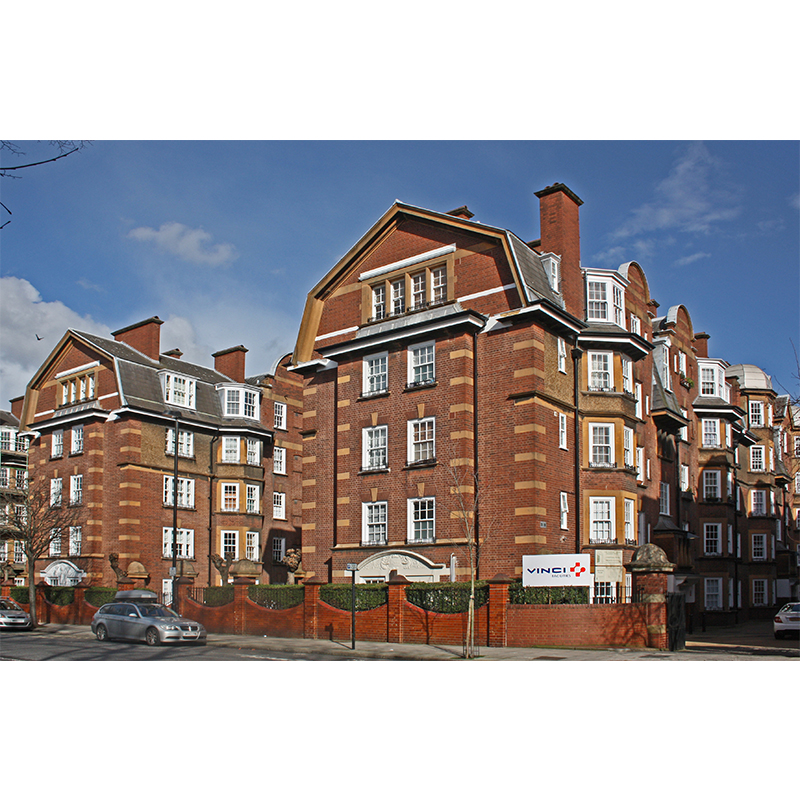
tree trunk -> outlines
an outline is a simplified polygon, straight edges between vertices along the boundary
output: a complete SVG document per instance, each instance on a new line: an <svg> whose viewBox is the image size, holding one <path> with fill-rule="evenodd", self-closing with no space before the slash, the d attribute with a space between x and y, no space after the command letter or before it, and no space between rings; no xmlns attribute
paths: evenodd
<svg viewBox="0 0 800 800"><path fill-rule="evenodd" d="M28 557L28 580L29 612L31 620L31 629L35 629L38 625L36 609L36 588L34 580L35 572L35 566L33 561Z"/></svg>

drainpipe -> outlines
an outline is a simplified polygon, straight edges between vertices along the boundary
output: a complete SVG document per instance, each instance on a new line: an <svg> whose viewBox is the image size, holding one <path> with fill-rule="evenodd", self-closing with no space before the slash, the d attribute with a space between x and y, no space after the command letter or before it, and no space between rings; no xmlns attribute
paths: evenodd
<svg viewBox="0 0 800 800"><path fill-rule="evenodd" d="M580 365L583 352L577 345L577 338L576 344L571 353L573 361L573 386L574 418L574 437L575 441L574 450L575 516L576 527L575 542L575 554L581 554L582 499L581 492L581 428L579 414L580 384Z"/></svg>
<svg viewBox="0 0 800 800"><path fill-rule="evenodd" d="M207 584L210 588L212 584L212 563L211 559L213 544L213 514L214 502L213 487L215 463L215 448L216 444L219 439L219 435L214 435L210 441L209 450L209 499L208 522L208 552L207 556L208 562L208 579Z"/></svg>
<svg viewBox="0 0 800 800"><path fill-rule="evenodd" d="M472 334L473 354L473 454L474 466L473 470L474 490L475 494L473 532L475 539L475 560L476 580L480 580L480 555L479 532L479 507L480 496L479 492L478 457L479 450L478 445L478 361L477 342L478 332L473 330Z"/></svg>

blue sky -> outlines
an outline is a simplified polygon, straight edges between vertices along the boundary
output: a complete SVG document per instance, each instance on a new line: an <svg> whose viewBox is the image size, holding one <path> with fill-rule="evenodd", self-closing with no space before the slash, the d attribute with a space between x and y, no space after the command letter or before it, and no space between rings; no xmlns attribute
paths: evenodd
<svg viewBox="0 0 800 800"><path fill-rule="evenodd" d="M581 233L583 266L615 268L630 259L641 262L662 312L676 303L687 306L696 330L710 333L710 355L736 363L756 363L792 394L797 390L792 342L798 347L798 184L800 147L793 141L97 141L61 161L23 171L19 179L1 179L4 227L0 233L2 380L0 403L17 395L68 327L104 334L155 314L163 318L162 349L181 348L188 360L211 365L211 352L242 343L248 350L248 375L268 371L277 358L292 350L307 292L396 199L442 212L466 204L481 222L509 229L527 241L539 236L537 189L562 181L582 198ZM46 142L19 142L29 160L50 154ZM3 155L0 164L22 163L22 159Z"/></svg>

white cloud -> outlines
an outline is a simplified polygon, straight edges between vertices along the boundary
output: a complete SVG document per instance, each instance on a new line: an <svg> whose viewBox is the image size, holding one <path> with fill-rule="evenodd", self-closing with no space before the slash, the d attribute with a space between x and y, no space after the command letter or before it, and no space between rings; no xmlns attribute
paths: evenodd
<svg viewBox="0 0 800 800"><path fill-rule="evenodd" d="M634 210L629 219L613 234L617 238L625 238L649 231L676 230L685 233L708 233L716 223L733 220L741 213L740 192L724 186L720 164L700 142L689 146L685 153L676 161L667 177L656 186L654 199Z"/></svg>
<svg viewBox="0 0 800 800"><path fill-rule="evenodd" d="M169 222L161 225L158 230L147 227L135 228L128 233L128 237L145 242L152 242L162 251L178 257L186 262L213 267L225 266L233 262L238 256L234 245L227 243L211 244L212 236L201 228L192 229L185 225L177 222Z"/></svg>
<svg viewBox="0 0 800 800"><path fill-rule="evenodd" d="M703 252L698 252L679 259L674 262L674 265L679 267L688 265L697 261L704 258L710 258L712 254Z"/></svg>
<svg viewBox="0 0 800 800"><path fill-rule="evenodd" d="M45 302L36 288L27 280L11 276L0 278L0 338L2 345L2 358L0 362L0 402L5 408L9 400L23 394L29 381L69 328L105 336L110 334L109 328L94 321L91 317L79 315L59 301Z"/></svg>

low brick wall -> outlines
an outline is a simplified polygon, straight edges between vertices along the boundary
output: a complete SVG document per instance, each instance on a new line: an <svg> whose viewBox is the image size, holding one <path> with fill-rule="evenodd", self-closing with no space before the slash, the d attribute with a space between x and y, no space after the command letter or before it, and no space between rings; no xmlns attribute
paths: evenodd
<svg viewBox="0 0 800 800"><path fill-rule="evenodd" d="M507 612L507 645L513 647L623 647L640 648L650 646L648 631L649 606L642 604L594 605L566 605L509 605Z"/></svg>

